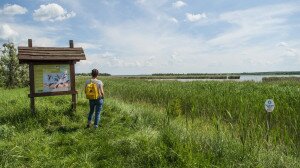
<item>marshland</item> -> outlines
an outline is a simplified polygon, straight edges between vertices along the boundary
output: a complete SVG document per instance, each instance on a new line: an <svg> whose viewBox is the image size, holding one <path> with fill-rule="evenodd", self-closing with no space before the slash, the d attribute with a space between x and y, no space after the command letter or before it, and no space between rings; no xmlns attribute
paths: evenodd
<svg viewBox="0 0 300 168"><path fill-rule="evenodd" d="M0 168L53 168L91 168L95 167L126 168L246 168L250 167L267 168L300 168L300 25L300 1L290 0L139 0L0 0ZM90 120L94 109L96 117ZM100 108L101 112L100 124L98 120Z"/></svg>
<svg viewBox="0 0 300 168"><path fill-rule="evenodd" d="M36 98L37 115L32 115L29 107L28 88L7 89L1 88L0 112L0 139L0 161L1 167L101 167L105 166L122 167L300 167L299 151L300 143L300 118L299 114L300 106L300 95L299 82L292 80L264 82L234 82L204 81L185 82L171 81L150 81L142 79L129 79L111 76L107 77L101 77L106 89L105 104L101 116L102 127L98 129L85 129L86 118L88 110L88 101L83 93L84 81L89 77L77 76L76 83L78 92L77 99L77 109L74 113L70 107L71 96L59 96ZM277 105L271 115L271 125L268 141L266 137L266 113L264 109L264 101L269 98L273 99Z"/></svg>

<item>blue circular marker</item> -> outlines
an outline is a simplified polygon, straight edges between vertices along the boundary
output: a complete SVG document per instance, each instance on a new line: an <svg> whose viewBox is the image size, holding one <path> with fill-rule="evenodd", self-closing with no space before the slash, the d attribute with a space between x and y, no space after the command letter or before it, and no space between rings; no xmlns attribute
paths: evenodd
<svg viewBox="0 0 300 168"><path fill-rule="evenodd" d="M268 112L272 112L274 110L275 106L275 104L273 100L272 99L268 99L267 101L266 99L265 106L265 110Z"/></svg>

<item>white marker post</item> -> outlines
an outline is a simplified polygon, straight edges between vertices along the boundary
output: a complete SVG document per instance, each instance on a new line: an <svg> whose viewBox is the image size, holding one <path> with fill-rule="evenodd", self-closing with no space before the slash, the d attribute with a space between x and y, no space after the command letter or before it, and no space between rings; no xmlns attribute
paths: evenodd
<svg viewBox="0 0 300 168"><path fill-rule="evenodd" d="M266 99L265 105L265 109L267 113L266 112L266 116L267 132L267 142L269 142L269 138L270 122L271 112L274 110L275 106L275 104L273 100L272 99L268 99L267 101Z"/></svg>

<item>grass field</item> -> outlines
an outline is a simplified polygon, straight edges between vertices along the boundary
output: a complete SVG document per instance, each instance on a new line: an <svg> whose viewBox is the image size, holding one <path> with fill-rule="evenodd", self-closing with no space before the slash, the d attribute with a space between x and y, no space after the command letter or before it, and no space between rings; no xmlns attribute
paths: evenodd
<svg viewBox="0 0 300 168"><path fill-rule="evenodd" d="M29 107L28 88L8 90L0 88L0 167L300 167L300 90L299 83L294 81L260 83L248 82L188 82L184 83L173 81L151 81L135 79L123 79L111 77L102 78L105 84L106 96L103 110L101 116L102 127L98 129L85 129L88 103L82 92L85 77L79 77L77 81L77 89L79 90L77 112L73 113L70 109L71 96L42 97L36 99L37 116L30 115ZM268 97L274 99L276 106L271 118L271 127L269 142L266 141L265 114L263 104Z"/></svg>

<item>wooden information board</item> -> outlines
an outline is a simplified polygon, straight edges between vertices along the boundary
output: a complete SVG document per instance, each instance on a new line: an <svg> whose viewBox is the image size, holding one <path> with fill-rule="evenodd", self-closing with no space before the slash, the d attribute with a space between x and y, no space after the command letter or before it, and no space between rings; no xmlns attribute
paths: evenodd
<svg viewBox="0 0 300 168"><path fill-rule="evenodd" d="M76 110L76 96L77 92L75 88L75 63L81 60L86 60L85 55L83 50L81 47L75 48L72 39L69 43L70 47L32 47L32 41L30 38L28 41L28 47L18 47L18 54L19 62L29 64L30 91L29 95L31 104L31 109L32 113L35 113L35 97L50 96L61 95L65 95L72 94L72 106L73 110Z"/></svg>

